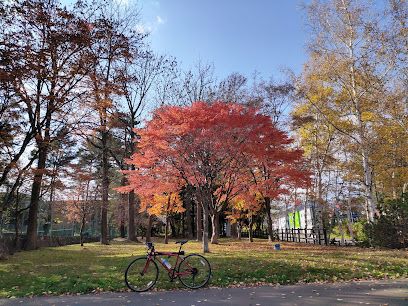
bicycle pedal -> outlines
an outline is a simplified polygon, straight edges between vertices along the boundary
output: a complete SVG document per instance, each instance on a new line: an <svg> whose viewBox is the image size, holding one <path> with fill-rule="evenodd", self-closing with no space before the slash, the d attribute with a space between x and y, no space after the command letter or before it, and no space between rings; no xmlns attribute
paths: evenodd
<svg viewBox="0 0 408 306"><path fill-rule="evenodd" d="M170 282L172 282L178 277L173 277L169 276Z"/></svg>

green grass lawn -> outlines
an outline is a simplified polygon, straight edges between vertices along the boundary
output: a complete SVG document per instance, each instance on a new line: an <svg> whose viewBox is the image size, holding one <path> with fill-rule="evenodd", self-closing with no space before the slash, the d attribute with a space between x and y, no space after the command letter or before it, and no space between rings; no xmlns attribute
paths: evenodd
<svg viewBox="0 0 408 306"><path fill-rule="evenodd" d="M212 265L213 273L209 286L230 286L248 284L290 284L300 282L313 282L334 281L369 278L389 278L408 277L408 252L395 250L376 250L351 247L328 247L290 243L281 243L282 251L274 251L272 245L263 240L252 242L221 239L219 245L210 245L211 253L206 255ZM71 293L82 293L100 291L120 291L127 290L124 283L124 271L132 258L145 254L146 250L145 245L121 242L113 242L108 247L97 243L87 244L83 247L77 245L49 248L15 254L7 260L0 261L0 297L44 295ZM178 281L170 283L165 270L160 266L160 276L155 288L162 289L184 288ZM201 244L192 241L183 246L186 253L201 253ZM168 245L156 242L156 249L160 251L177 251L177 246L171 241Z"/></svg>

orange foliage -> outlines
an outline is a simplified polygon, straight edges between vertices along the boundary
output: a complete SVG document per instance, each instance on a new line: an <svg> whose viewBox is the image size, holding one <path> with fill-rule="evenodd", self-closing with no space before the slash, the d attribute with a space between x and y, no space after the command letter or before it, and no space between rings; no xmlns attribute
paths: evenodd
<svg viewBox="0 0 408 306"><path fill-rule="evenodd" d="M255 203L245 193L252 194L256 193L271 197L275 197L284 192L287 186L292 184L305 185L308 180L308 174L300 169L302 151L289 149L292 142L285 133L274 126L269 116L260 114L256 109L239 104L218 102L214 103L195 102L190 106L163 106L156 110L144 128L135 131L141 137L138 141L139 151L133 155L128 162L136 167L136 170L125 172L129 181L129 185L120 189L123 193L134 190L142 194L149 203L151 211L156 211L155 206L162 207L164 201L154 201L154 196L170 195L178 191L183 184L190 184L198 188L209 190L213 200L209 204L210 212L221 209L224 203L228 203L238 196L245 197L249 210L255 212Z"/></svg>
<svg viewBox="0 0 408 306"><path fill-rule="evenodd" d="M230 212L227 217L232 223L238 222L243 219L249 218L252 216L257 214L262 208L261 202L259 196L259 195L247 193L242 193L233 199L230 204Z"/></svg>

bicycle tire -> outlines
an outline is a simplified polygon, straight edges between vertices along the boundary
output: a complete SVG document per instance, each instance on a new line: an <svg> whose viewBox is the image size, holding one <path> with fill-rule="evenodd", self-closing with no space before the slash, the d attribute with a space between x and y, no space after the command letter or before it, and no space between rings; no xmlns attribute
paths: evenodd
<svg viewBox="0 0 408 306"><path fill-rule="evenodd" d="M125 272L125 282L126 284L129 289L135 292L144 292L150 290L156 283L158 278L159 272L159 270L156 262L153 260L150 261L148 269L150 269L150 267L155 270L155 274L152 279L148 282L146 287L142 287L140 288L133 285L131 280L129 279L131 275L130 274L132 270L132 268L135 268L135 265L139 263L144 267L144 266L141 261L146 262L147 258L146 256L144 257L139 257L132 261L128 266Z"/></svg>
<svg viewBox="0 0 408 306"><path fill-rule="evenodd" d="M198 289L204 287L209 281L211 277L211 266L208 260L203 256L199 254L191 254L183 258L178 267L178 273L181 273L183 269L187 269L182 265L188 263L193 257L195 261L196 260L199 260L200 264L205 267L206 265L207 267L207 271L203 272L205 273L203 281L196 285L194 285L194 280L195 276L193 276L193 285L187 282L183 275L179 275L178 277L181 283L186 287L192 289ZM200 270L196 267L192 267L197 270L196 274L200 273L202 270L200 266Z"/></svg>

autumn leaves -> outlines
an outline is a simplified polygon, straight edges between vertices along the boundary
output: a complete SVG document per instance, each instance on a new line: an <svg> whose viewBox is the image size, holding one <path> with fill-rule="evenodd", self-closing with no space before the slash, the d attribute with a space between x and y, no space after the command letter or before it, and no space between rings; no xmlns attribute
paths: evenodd
<svg viewBox="0 0 408 306"><path fill-rule="evenodd" d="M133 155L130 161L135 167L135 171L125 171L130 184L121 191L135 190L142 198L141 210L147 210L149 214L164 215L176 211L182 211L181 202L178 194L184 186L193 186L193 200L202 207L203 235L203 252L209 252L208 237L209 228L208 219L212 219L212 243L217 243L219 231L217 222L220 212L241 210L248 216L262 209L264 202L277 197L293 185L300 187L308 185L308 172L302 170L302 151L293 149L292 141L286 134L275 127L270 117L259 113L256 109L239 104L219 102L210 103L196 102L189 106L163 106L155 111L152 118L145 127L136 131L139 135L138 152Z"/></svg>

